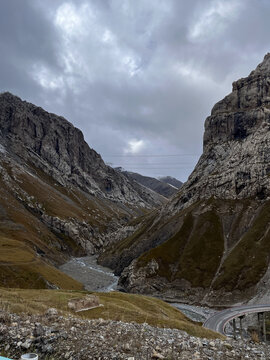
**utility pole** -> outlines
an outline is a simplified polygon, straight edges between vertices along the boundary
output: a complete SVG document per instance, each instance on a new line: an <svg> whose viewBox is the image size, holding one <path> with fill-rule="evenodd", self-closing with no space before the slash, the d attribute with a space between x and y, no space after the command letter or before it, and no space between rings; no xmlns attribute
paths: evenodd
<svg viewBox="0 0 270 360"><path fill-rule="evenodd" d="M233 318L233 336L236 341L236 325L235 318Z"/></svg>
<svg viewBox="0 0 270 360"><path fill-rule="evenodd" d="M262 313L263 317L262 315L263 320L262 318L263 322L263 339L266 344L266 327L265 316L265 312Z"/></svg>
<svg viewBox="0 0 270 360"><path fill-rule="evenodd" d="M246 315L241 315L243 316L239 316L240 326L240 334L242 340L243 338L243 330L242 321L245 316Z"/></svg>
<svg viewBox="0 0 270 360"><path fill-rule="evenodd" d="M258 312L257 317L258 315L258 332L260 339L262 335L263 330L262 327L261 315L264 313Z"/></svg>

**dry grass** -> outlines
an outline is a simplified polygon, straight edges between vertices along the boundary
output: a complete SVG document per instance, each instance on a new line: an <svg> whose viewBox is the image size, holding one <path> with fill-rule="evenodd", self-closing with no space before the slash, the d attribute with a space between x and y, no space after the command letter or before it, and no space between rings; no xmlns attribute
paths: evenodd
<svg viewBox="0 0 270 360"><path fill-rule="evenodd" d="M224 262L221 269L221 274L214 283L214 289L224 288L229 291L235 288L242 290L244 290L256 284L265 273L269 264L270 238L270 233L268 230L270 219L270 214L269 210L270 206L270 201L264 203L257 215L237 244L232 250Z"/></svg>
<svg viewBox="0 0 270 360"><path fill-rule="evenodd" d="M21 241L17 241L0 235L0 286L8 287L27 288L46 288L49 283L63 289L73 289L80 290L83 288L82 284L71 278L54 267L45 262L35 254L35 253L31 248Z"/></svg>
<svg viewBox="0 0 270 360"><path fill-rule="evenodd" d="M22 172L19 168L15 170L7 163L2 164L10 178L8 184L0 174L0 286L22 288L48 288L48 282L62 289L82 289L82 285L75 281L52 266L48 263L61 264L70 255L81 256L83 252L82 248L69 237L63 233L53 233L41 220L37 205L41 206L48 215L53 215L65 219L73 219L86 222L98 228L101 232L105 230L114 212L118 212L116 216L122 217L123 213L119 211L116 205L95 198L78 190L67 189L57 183L49 176L40 170L32 168L32 172L38 176L32 176L28 173ZM47 262L37 256L37 251L43 254ZM34 206L35 210L29 208L29 204Z"/></svg>
<svg viewBox="0 0 270 360"><path fill-rule="evenodd" d="M96 293L101 303L105 306L77 313L76 316L89 319L97 319L99 318L129 322L147 323L153 326L168 328L174 328L186 331L190 334L196 336L210 338L223 338L220 335L204 328L185 317L179 310L160 300L155 298L132 294L127 294L116 292L110 293ZM70 311L67 305L69 300L75 297L82 298L88 293L84 291L41 290L0 289L0 307L9 311L19 313L23 312L31 314L42 314L50 307L55 307L64 314L69 315Z"/></svg>
<svg viewBox="0 0 270 360"><path fill-rule="evenodd" d="M51 266L40 260L36 260L36 262L29 264L28 263L24 264L0 265L0 286L3 286L9 288L15 287L25 289L29 288L38 289L43 289L47 288L49 284L56 286L63 289L74 289L79 290L83 288L82 284L56 269L55 267Z"/></svg>
<svg viewBox="0 0 270 360"><path fill-rule="evenodd" d="M258 334L256 331L252 331L251 336L252 341L255 343L259 343L260 342Z"/></svg>
<svg viewBox="0 0 270 360"><path fill-rule="evenodd" d="M143 254L138 261L138 266L144 266L154 258L159 264L158 275L166 278L170 281L183 278L188 280L194 286L200 286L205 287L209 286L218 266L223 250L223 240L222 225L219 216L213 211L208 211L196 216L192 212L186 213L181 229L167 241Z"/></svg>
<svg viewBox="0 0 270 360"><path fill-rule="evenodd" d="M34 254L33 250L32 250L24 244L18 241L4 237L0 237L0 262L8 263L10 262L14 263L15 261L16 263L23 262L29 262L33 261L35 257Z"/></svg>

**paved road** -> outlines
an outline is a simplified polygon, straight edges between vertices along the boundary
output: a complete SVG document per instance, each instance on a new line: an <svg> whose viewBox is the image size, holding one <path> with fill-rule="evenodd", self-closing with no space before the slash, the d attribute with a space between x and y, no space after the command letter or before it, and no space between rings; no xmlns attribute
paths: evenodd
<svg viewBox="0 0 270 360"><path fill-rule="evenodd" d="M248 306L238 306L227 309L216 313L205 321L203 325L205 327L225 335L225 331L224 330L227 323L231 320L245 314L270 311L270 305L250 305Z"/></svg>

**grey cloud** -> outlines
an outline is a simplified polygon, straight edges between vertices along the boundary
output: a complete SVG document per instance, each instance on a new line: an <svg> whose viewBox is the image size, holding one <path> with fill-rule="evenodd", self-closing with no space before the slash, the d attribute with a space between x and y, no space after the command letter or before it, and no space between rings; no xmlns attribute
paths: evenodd
<svg viewBox="0 0 270 360"><path fill-rule="evenodd" d="M135 1L109 0L46 0L0 1L0 39L1 55L0 62L1 90L9 90L49 110L66 117L78 127L82 129L89 144L104 156L104 160L133 169L137 166L139 171L147 175L173 175L185 181L199 155L180 157L162 157L157 159L153 157L129 158L116 158L109 155L124 155L130 140L144 140L144 145L139 154L175 154L186 153L199 154L202 149L203 124L213 105L231 90L231 82L249 73L262 59L265 52L269 51L270 5L267 0L188 0ZM71 5L81 19L87 15L86 3L91 11L91 17L84 19L83 28L72 34L66 34L64 29L55 24L55 17L60 5ZM192 39L191 32L210 7L219 9L212 17L209 25L205 19L200 25L208 31ZM232 8L232 13L222 14L222 5L239 4L239 10ZM43 83L30 71L34 68L38 72L44 68ZM221 25L217 32L215 20Z"/></svg>
<svg viewBox="0 0 270 360"><path fill-rule="evenodd" d="M19 95L32 101L40 99L38 95L41 89L31 76L32 67L36 64L43 64L52 68L56 71L62 71L58 62L57 51L57 35L54 30L54 26L46 19L40 9L35 6L33 1L27 0L22 1L12 0L0 2L0 40L1 56L0 60L1 82L1 90L8 90L14 92Z"/></svg>

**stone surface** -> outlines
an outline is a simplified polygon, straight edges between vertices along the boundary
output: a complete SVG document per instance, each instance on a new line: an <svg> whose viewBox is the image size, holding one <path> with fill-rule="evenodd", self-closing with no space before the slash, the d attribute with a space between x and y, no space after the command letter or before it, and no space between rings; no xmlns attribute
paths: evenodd
<svg viewBox="0 0 270 360"><path fill-rule="evenodd" d="M0 96L0 141L2 149L8 150L21 158L25 161L29 161L46 172L60 183L64 185L73 184L91 194L113 200L140 206L147 207L157 204L161 204L162 200L158 195L143 188L133 182L128 181L125 176L106 165L99 154L88 146L84 139L82 132L62 117L48 112L39 107L21 100L21 99L9 93L2 93Z"/></svg>
<svg viewBox="0 0 270 360"><path fill-rule="evenodd" d="M91 309L96 307L100 306L100 304L99 297L94 295L87 295L86 297L78 299L77 298L71 299L68 303L68 308L69 308L75 312L79 312L79 311Z"/></svg>
<svg viewBox="0 0 270 360"><path fill-rule="evenodd" d="M152 327L147 324L128 323L98 319L94 320L85 320L73 317L63 317L60 313L57 319L39 315L13 314L5 313L6 322L0 322L0 353L4 352L6 356L17 359L25 352L33 352L38 354L40 360L44 360L49 358L56 359L83 360L142 359L148 360L153 359L199 359L203 360L258 359L265 360L269 358L270 350L268 345L241 340L235 341L230 339L224 340L213 340L197 338L189 335L183 331L172 329L164 329ZM35 333L36 323L43 328L42 334Z"/></svg>
<svg viewBox="0 0 270 360"><path fill-rule="evenodd" d="M175 178L170 176L166 176L162 177L158 177L158 181L159 180L167 184L169 184L174 187L178 189L180 189L180 188L183 184L182 182Z"/></svg>

